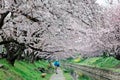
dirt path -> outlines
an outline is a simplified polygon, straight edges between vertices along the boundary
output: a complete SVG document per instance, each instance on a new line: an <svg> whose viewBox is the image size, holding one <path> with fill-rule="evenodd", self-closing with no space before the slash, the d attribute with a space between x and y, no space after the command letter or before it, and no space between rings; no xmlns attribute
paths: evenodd
<svg viewBox="0 0 120 80"><path fill-rule="evenodd" d="M65 78L61 69L59 67L58 72L58 74L54 73L51 77L50 80L65 80Z"/></svg>

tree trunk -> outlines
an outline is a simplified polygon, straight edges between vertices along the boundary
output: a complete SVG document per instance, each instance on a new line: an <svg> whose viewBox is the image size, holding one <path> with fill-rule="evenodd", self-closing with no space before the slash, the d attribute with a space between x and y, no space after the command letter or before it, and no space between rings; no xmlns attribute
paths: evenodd
<svg viewBox="0 0 120 80"><path fill-rule="evenodd" d="M120 55L115 55L115 58L118 60L120 60Z"/></svg>
<svg viewBox="0 0 120 80"><path fill-rule="evenodd" d="M14 53L10 51L9 52L8 54L7 52L7 60L13 67L15 62L15 61L17 58L17 56L14 56Z"/></svg>

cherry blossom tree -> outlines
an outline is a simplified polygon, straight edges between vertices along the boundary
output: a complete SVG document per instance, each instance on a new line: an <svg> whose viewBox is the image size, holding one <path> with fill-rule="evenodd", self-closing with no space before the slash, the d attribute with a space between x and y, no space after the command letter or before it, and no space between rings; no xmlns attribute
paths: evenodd
<svg viewBox="0 0 120 80"><path fill-rule="evenodd" d="M34 60L31 56L38 55L36 56L47 58L58 58L58 59L71 57L78 53L82 54L83 55L97 55L104 51L106 47L104 45L103 36L107 28L104 26L106 26L104 17L103 10L99 5L95 3L97 1L95 0L44 0L1 0L0 7L0 16L1 14L0 20L1 36L3 40L0 44L5 44L6 48L8 52L6 53L10 53L9 49L12 47L7 47L13 45L13 51L17 51L12 54L14 55L8 55L12 57L16 54L15 59L19 56L23 56L21 54L25 52L24 57L27 53L30 57L29 59L33 59ZM20 52L18 56L18 51ZM20 51L18 50L20 47Z"/></svg>
<svg viewBox="0 0 120 80"><path fill-rule="evenodd" d="M120 55L119 57L120 53L120 48L119 50L120 46L119 48L120 44L120 26L119 21L120 23L119 15L120 17L119 13L120 15L120 8L119 7L120 5L115 6L117 7L112 7L108 9L110 10L105 11L105 26L103 35L100 40L103 42L105 50L106 50L110 53L114 53L115 57L118 59L120 59Z"/></svg>

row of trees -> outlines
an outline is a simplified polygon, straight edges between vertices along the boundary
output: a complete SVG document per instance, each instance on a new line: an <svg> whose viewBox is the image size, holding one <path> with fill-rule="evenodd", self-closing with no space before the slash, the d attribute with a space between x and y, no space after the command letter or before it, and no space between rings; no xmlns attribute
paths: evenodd
<svg viewBox="0 0 120 80"><path fill-rule="evenodd" d="M120 10L119 5L113 9L114 8L104 9L105 8L99 6L96 2L96 0L44 0L1 0L0 5L0 34L3 40L0 44L5 46L7 53L7 60L13 65L14 65L14 61L22 56L25 57L26 55L26 59L32 62L37 58L36 56L49 59L50 58L54 59L57 58L61 59L62 58L66 58L72 56L76 53L80 53L84 56L91 56L100 55L100 53L105 52L113 53L116 55L117 59L119 59L120 45L120 41L119 14Z"/></svg>

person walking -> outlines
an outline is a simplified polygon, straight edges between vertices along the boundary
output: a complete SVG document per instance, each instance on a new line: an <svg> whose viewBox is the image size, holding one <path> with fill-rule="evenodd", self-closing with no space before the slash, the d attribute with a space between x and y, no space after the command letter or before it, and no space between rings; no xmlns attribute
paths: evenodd
<svg viewBox="0 0 120 80"><path fill-rule="evenodd" d="M58 67L60 67L60 62L59 61L55 61L54 63L55 69L55 73L58 74L57 69L58 71Z"/></svg>

